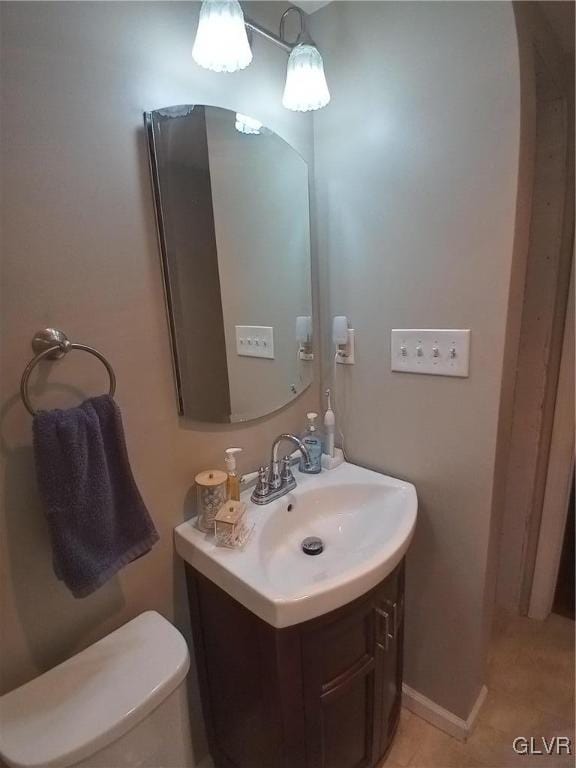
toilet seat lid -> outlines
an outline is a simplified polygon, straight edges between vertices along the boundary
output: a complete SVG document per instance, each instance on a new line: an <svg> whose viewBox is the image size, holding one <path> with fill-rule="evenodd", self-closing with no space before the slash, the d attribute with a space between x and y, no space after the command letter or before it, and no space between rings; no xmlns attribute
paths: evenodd
<svg viewBox="0 0 576 768"><path fill-rule="evenodd" d="M12 768L65 768L90 756L122 736L149 714L184 680L189 668L189 654L185 640L176 628L155 611L147 611L86 649L58 666L0 698L0 757Z"/></svg>

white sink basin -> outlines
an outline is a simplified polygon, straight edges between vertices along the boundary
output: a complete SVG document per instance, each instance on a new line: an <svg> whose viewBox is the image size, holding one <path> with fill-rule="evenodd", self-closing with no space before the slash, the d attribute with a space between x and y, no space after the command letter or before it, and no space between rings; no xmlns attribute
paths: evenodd
<svg viewBox="0 0 576 768"><path fill-rule="evenodd" d="M255 529L243 550L231 550L216 546L212 537L200 532L190 520L175 528L175 544L178 552L188 563L269 624L279 628L303 622L344 605L365 593L388 575L400 561L408 548L416 522L417 496L413 485L345 462L337 469L310 476L296 472L297 488L269 505L257 506L249 502L251 490L241 496L248 505L248 516ZM307 555L302 551L301 541L310 535L321 538L325 548L320 555Z"/></svg>

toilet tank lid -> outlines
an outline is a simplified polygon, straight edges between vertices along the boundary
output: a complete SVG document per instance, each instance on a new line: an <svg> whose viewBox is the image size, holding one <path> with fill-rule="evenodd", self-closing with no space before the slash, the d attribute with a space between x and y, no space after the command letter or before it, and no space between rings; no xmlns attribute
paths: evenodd
<svg viewBox="0 0 576 768"><path fill-rule="evenodd" d="M85 759L122 736L155 709L184 679L189 668L189 652L184 638L174 626L155 611L147 611L70 659L26 684L0 698L0 756L11 768L64 768Z"/></svg>

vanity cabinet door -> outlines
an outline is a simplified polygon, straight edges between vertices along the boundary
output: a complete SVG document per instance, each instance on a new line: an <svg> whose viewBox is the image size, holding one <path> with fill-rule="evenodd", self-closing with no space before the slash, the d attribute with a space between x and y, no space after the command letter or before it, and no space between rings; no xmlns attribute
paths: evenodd
<svg viewBox="0 0 576 768"><path fill-rule="evenodd" d="M376 632L376 669L375 726L377 733L377 757L381 758L386 752L390 745L400 717L402 689L403 649L403 637L404 625L403 616L404 570L402 564L383 585L376 595L374 607Z"/></svg>
<svg viewBox="0 0 576 768"><path fill-rule="evenodd" d="M372 600L366 600L345 615L337 617L333 621L308 628L302 632L302 672L305 706L307 768L368 768L373 765L380 738L375 732L376 656L375 614Z"/></svg>

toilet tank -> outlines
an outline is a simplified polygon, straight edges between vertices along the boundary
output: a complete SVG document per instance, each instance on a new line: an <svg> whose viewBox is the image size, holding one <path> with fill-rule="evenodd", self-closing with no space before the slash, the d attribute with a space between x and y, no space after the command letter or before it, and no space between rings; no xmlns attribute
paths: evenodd
<svg viewBox="0 0 576 768"><path fill-rule="evenodd" d="M0 759L11 768L123 768L128 765L143 768L190 768L194 767L185 682L190 663L188 648L181 633L157 612L150 611L140 615L103 639L39 677L0 698Z"/></svg>

